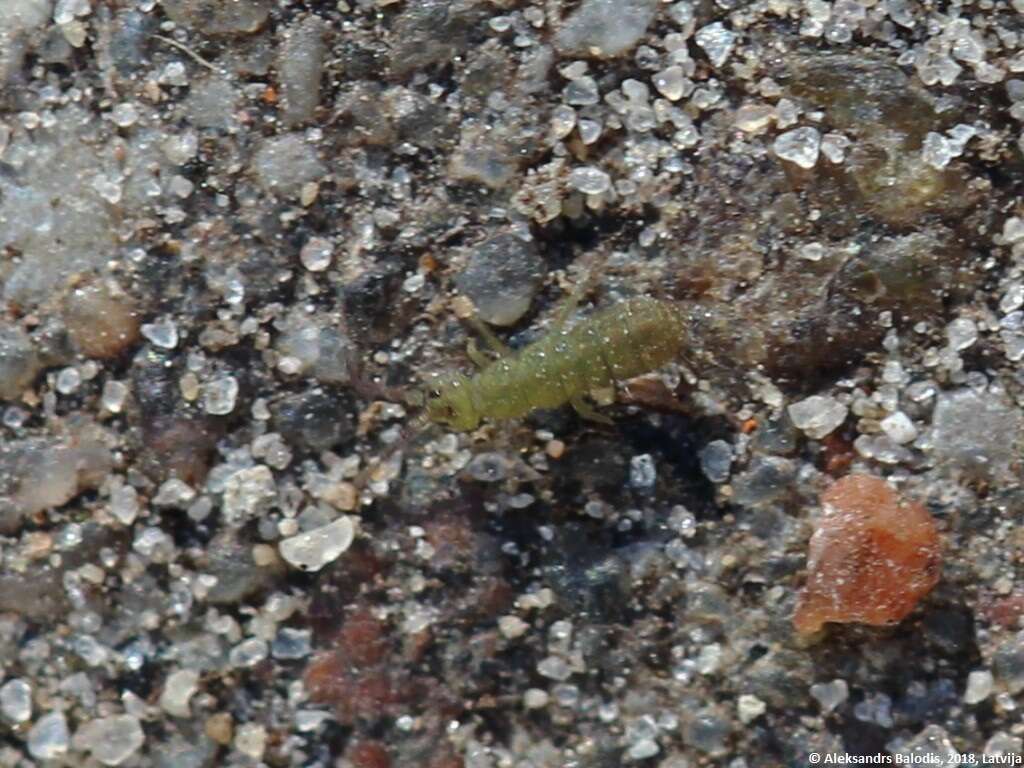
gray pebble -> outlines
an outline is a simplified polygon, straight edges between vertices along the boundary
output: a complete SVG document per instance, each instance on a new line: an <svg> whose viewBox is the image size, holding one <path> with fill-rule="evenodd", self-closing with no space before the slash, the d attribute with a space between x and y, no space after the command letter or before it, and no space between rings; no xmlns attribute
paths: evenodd
<svg viewBox="0 0 1024 768"><path fill-rule="evenodd" d="M529 309L532 300L540 289L546 268L533 243L526 242L511 234L503 234L486 241L473 253L467 266L455 279L457 287L472 300L481 318L488 323L501 326L513 325L523 317Z"/></svg>

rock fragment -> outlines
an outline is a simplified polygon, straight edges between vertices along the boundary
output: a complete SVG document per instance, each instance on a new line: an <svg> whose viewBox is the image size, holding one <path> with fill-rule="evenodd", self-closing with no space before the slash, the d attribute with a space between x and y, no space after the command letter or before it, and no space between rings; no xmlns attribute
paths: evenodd
<svg viewBox="0 0 1024 768"><path fill-rule="evenodd" d="M315 389L310 391L287 396L272 407L272 424L288 445L301 449L317 451L326 450L350 440L355 436L356 427L352 414L352 407L350 401L334 392Z"/></svg>
<svg viewBox="0 0 1024 768"><path fill-rule="evenodd" d="M46 509L61 507L83 491L98 487L111 469L113 459L108 448L89 431L84 431L72 440L59 442L33 439L13 443L0 456L0 479L12 478L9 490L0 486L0 504L8 505L7 514L0 515L0 529L13 528L24 518Z"/></svg>
<svg viewBox="0 0 1024 768"><path fill-rule="evenodd" d="M462 0L420 0L416 2L404 4L405 8L395 21L390 67L392 74L400 78L433 65L446 63L471 44L471 34L476 24L480 24L479 4Z"/></svg>
<svg viewBox="0 0 1024 768"><path fill-rule="evenodd" d="M604 58L616 57L627 52L637 44L653 20L657 10L657 0L585 0L576 11L567 18L555 39L555 46L560 52L589 54Z"/></svg>
<svg viewBox="0 0 1024 768"><path fill-rule="evenodd" d="M280 545L279 550L285 561L297 568L308 571L318 571L325 565L335 560L351 546L355 533L355 527L351 517L343 516L333 522L326 525L284 540Z"/></svg>
<svg viewBox="0 0 1024 768"><path fill-rule="evenodd" d="M138 719L131 715L123 714L93 720L80 727L71 742L76 749L89 752L96 761L106 766L118 766L125 762L142 747L145 737Z"/></svg>
<svg viewBox="0 0 1024 768"><path fill-rule="evenodd" d="M1024 418L1020 410L995 393L980 393L968 388L943 393L937 398L933 419L932 441L934 454L939 461L952 468L977 476L995 478L1007 472L1019 455L1015 448L1021 443Z"/></svg>
<svg viewBox="0 0 1024 768"><path fill-rule="evenodd" d="M285 31L280 47L277 67L282 99L282 116L285 123L290 126L299 125L312 118L316 107L320 104L321 78L323 72L325 51L324 38L325 29L322 20L317 17L310 17L288 27Z"/></svg>
<svg viewBox="0 0 1024 768"><path fill-rule="evenodd" d="M790 405L788 409L789 416L796 427L813 439L820 439L826 436L842 425L846 418L848 413L847 407L833 398L815 395Z"/></svg>
<svg viewBox="0 0 1024 768"><path fill-rule="evenodd" d="M456 278L457 287L472 300L480 317L486 322L501 326L513 325L527 312L534 297L540 289L546 268L533 243L525 241L511 234L503 234L490 239L477 248L472 255L467 266Z"/></svg>
<svg viewBox="0 0 1024 768"><path fill-rule="evenodd" d="M807 582L800 595L793 621L798 632L803 635L814 634L827 622L883 625L897 623L907 616L938 581L941 555L939 534L928 512L920 503L904 500L882 479L864 475L850 475L838 481L821 496L823 512L809 546Z"/></svg>
<svg viewBox="0 0 1024 768"><path fill-rule="evenodd" d="M67 753L70 737L67 721L62 711L53 711L39 718L28 732L27 743L29 753L38 760L53 760Z"/></svg>
<svg viewBox="0 0 1024 768"><path fill-rule="evenodd" d="M14 77L21 66L25 55L30 48L30 37L37 29L44 26L50 20L51 4L48 0L8 0L4 5L4 22L0 27L0 86Z"/></svg>
<svg viewBox="0 0 1024 768"><path fill-rule="evenodd" d="M9 722L17 724L28 721L32 712L32 689L28 682L18 677L5 683L0 689L0 712Z"/></svg>
<svg viewBox="0 0 1024 768"><path fill-rule="evenodd" d="M191 713L189 703L192 697L199 688L199 675L196 670L186 669L173 672L167 679L159 700L160 707L166 712L174 717L185 718L190 717Z"/></svg>
<svg viewBox="0 0 1024 768"><path fill-rule="evenodd" d="M12 400L20 396L24 389L30 385L41 368L41 364L30 339L21 329L12 327L4 328L0 327L0 400Z"/></svg>
<svg viewBox="0 0 1024 768"><path fill-rule="evenodd" d="M163 0L162 5L168 16L177 23L204 34L217 35L246 34L259 30L267 20L271 4L268 0L231 0L227 2L220 0Z"/></svg>
<svg viewBox="0 0 1024 768"><path fill-rule="evenodd" d="M297 196L304 184L318 180L326 171L315 150L301 134L287 134L264 141L257 151L253 160L253 167L258 180L265 191L285 196Z"/></svg>
<svg viewBox="0 0 1024 768"><path fill-rule="evenodd" d="M278 340L277 349L293 367L293 372L299 375L311 375L322 383L337 384L347 384L350 380L350 366L356 352L354 346L348 336L337 328L297 323L286 330Z"/></svg>
<svg viewBox="0 0 1024 768"><path fill-rule="evenodd" d="M106 359L115 357L137 342L140 336L139 314L128 296L113 294L106 286L93 284L75 289L66 299L64 309L64 320L71 342L77 350L87 357Z"/></svg>
<svg viewBox="0 0 1024 768"><path fill-rule="evenodd" d="M820 151L820 134L815 128L807 127L801 127L780 135L774 143L774 151L779 158L793 163L804 169L812 169L817 163Z"/></svg>

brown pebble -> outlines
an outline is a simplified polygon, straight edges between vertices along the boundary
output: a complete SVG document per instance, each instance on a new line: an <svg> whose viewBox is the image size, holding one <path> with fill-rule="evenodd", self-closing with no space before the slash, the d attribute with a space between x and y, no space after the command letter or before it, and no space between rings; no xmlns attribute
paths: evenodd
<svg viewBox="0 0 1024 768"><path fill-rule="evenodd" d="M419 270L426 273L432 273L438 269L439 265L433 254L429 253L421 255L418 262Z"/></svg>
<svg viewBox="0 0 1024 768"><path fill-rule="evenodd" d="M23 552L24 556L31 560L37 560L49 556L53 547L53 541L51 535L45 532L29 532L23 538L24 547Z"/></svg>
<svg viewBox="0 0 1024 768"><path fill-rule="evenodd" d="M221 432L221 425L211 420L194 419L187 416L161 416L144 425L144 455L148 466L154 475L160 478L176 477L193 486L201 485L209 469L212 453Z"/></svg>
<svg viewBox="0 0 1024 768"><path fill-rule="evenodd" d="M931 516L922 504L903 499L882 479L864 475L850 475L836 482L822 496L823 514L809 544L807 583L800 594L793 621L798 633L805 635L815 633L827 622L885 625L899 623L938 582L941 562L940 538Z"/></svg>
<svg viewBox="0 0 1024 768"><path fill-rule="evenodd" d="M233 737L233 723L232 716L226 712L220 712L212 715L205 721L204 728L206 735L215 742L222 745L229 745Z"/></svg>
<svg viewBox="0 0 1024 768"><path fill-rule="evenodd" d="M341 511L351 511L357 508L359 498L358 491L352 483L343 481L324 488L319 497Z"/></svg>
<svg viewBox="0 0 1024 768"><path fill-rule="evenodd" d="M114 358L138 342L140 335L139 315L134 304L128 296L115 294L103 285L95 284L77 288L66 298L64 309L64 320L68 335L74 347L85 356L100 359Z"/></svg>
<svg viewBox="0 0 1024 768"><path fill-rule="evenodd" d="M561 458L564 454L566 446L561 440L550 440L545 447L545 451L550 458L555 459Z"/></svg>
<svg viewBox="0 0 1024 768"><path fill-rule="evenodd" d="M300 194L300 202L303 207L308 207L315 202L319 194L319 184L315 182L308 182L302 186Z"/></svg>
<svg viewBox="0 0 1024 768"><path fill-rule="evenodd" d="M253 545L252 552L253 563L258 567L270 567L280 564L280 558L276 549L270 546L261 544Z"/></svg>
<svg viewBox="0 0 1024 768"><path fill-rule="evenodd" d="M467 319L476 315L476 309L472 302L468 297L460 295L452 300L452 309L455 315L460 319Z"/></svg>
<svg viewBox="0 0 1024 768"><path fill-rule="evenodd" d="M855 452L851 443L843 437L836 433L831 433L822 440L823 449L822 453L824 470L833 477L842 476L849 468L856 456Z"/></svg>

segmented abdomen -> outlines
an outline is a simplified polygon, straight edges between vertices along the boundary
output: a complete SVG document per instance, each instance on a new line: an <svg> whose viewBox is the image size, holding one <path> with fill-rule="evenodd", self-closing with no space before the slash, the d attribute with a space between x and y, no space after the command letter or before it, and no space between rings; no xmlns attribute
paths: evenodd
<svg viewBox="0 0 1024 768"><path fill-rule="evenodd" d="M481 416L491 418L518 418L538 408L552 408L565 404L572 398L655 369L676 358L680 350L684 331L683 317L674 304L647 298L637 298L620 303L599 312L569 329L552 333L514 355L497 361L482 371L471 382L475 404Z"/></svg>

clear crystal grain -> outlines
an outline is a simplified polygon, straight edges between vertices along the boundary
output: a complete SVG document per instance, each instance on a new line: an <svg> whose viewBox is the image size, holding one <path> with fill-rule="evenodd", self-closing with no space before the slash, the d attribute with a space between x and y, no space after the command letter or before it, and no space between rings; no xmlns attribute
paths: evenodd
<svg viewBox="0 0 1024 768"><path fill-rule="evenodd" d="M925 137L922 147L922 160L936 170L944 169L958 153L955 148L945 136L935 132L929 132Z"/></svg>
<svg viewBox="0 0 1024 768"><path fill-rule="evenodd" d="M231 376L222 376L207 382L202 389L202 401L204 410L211 415L228 415L234 410L239 390L238 380Z"/></svg>
<svg viewBox="0 0 1024 768"><path fill-rule="evenodd" d="M581 167L572 170L569 177L569 186L585 194L598 195L608 191L611 185L611 180L607 173L592 167Z"/></svg>
<svg viewBox="0 0 1024 768"><path fill-rule="evenodd" d="M27 737L27 745L29 753L38 760L53 760L63 755L68 751L70 736L67 721L63 712L53 711L39 718L29 731Z"/></svg>
<svg viewBox="0 0 1024 768"><path fill-rule="evenodd" d="M1024 283L1016 282L1009 285L1000 301L999 310L1005 314L1009 314L1021 308L1024 304Z"/></svg>
<svg viewBox="0 0 1024 768"><path fill-rule="evenodd" d="M832 397L814 395L803 400L790 405L788 409L789 416L796 427L813 439L821 439L837 429L846 419L848 412L847 407Z"/></svg>
<svg viewBox="0 0 1024 768"><path fill-rule="evenodd" d="M600 138L602 131L602 125L599 121L588 119L580 119L578 123L578 128L581 139L586 146L594 143Z"/></svg>
<svg viewBox="0 0 1024 768"><path fill-rule="evenodd" d="M115 414L121 412L128 394L128 388L124 383L113 380L108 380L104 385L101 396L101 403L104 409Z"/></svg>
<svg viewBox="0 0 1024 768"><path fill-rule="evenodd" d="M89 752L96 761L105 766L118 766L125 762L144 745L145 736L138 718L128 714L121 714L90 721L79 728L73 739L73 745L76 749Z"/></svg>
<svg viewBox="0 0 1024 768"><path fill-rule="evenodd" d="M833 132L822 135L820 146L820 151L832 164L839 164L844 162L848 148L852 145L851 140L842 134Z"/></svg>
<svg viewBox="0 0 1024 768"><path fill-rule="evenodd" d="M196 670L187 669L173 671L167 678L159 699L161 709L174 717L186 718L191 715L190 704L191 699L199 689L200 676Z"/></svg>
<svg viewBox="0 0 1024 768"><path fill-rule="evenodd" d="M139 119L139 113L137 107L131 103L121 103L114 107L111 113L111 119L119 127L126 128L135 124Z"/></svg>
<svg viewBox="0 0 1024 768"><path fill-rule="evenodd" d="M0 714L11 723L23 723L30 719L32 711L32 688L28 682L18 677L5 683L0 689Z"/></svg>
<svg viewBox="0 0 1024 768"><path fill-rule="evenodd" d="M673 65L656 73L652 79L654 86L662 96L671 101L677 101L685 95L685 79L682 67L677 65Z"/></svg>
<svg viewBox="0 0 1024 768"><path fill-rule="evenodd" d="M946 334L950 347L957 351L962 351L974 345L978 337L978 329L976 323L972 320L968 318L957 318L948 324L946 330Z"/></svg>
<svg viewBox="0 0 1024 768"><path fill-rule="evenodd" d="M598 104L600 100L600 95L596 81L591 76L580 76L570 81L564 89L563 94L566 104L574 106L586 106Z"/></svg>
<svg viewBox="0 0 1024 768"><path fill-rule="evenodd" d="M829 682L812 684L810 688L810 694L819 704L825 713L831 712L848 699L849 687L845 680L836 679Z"/></svg>
<svg viewBox="0 0 1024 768"><path fill-rule="evenodd" d="M279 544L279 551L286 562L299 569L309 571L317 571L338 558L351 546L355 533L355 526L351 517L343 516L331 523L284 540Z"/></svg>
<svg viewBox="0 0 1024 768"><path fill-rule="evenodd" d="M881 428L886 435L897 444L905 444L913 442L918 437L918 431L915 425L905 413L898 411L891 414L882 420L880 424Z"/></svg>
<svg viewBox="0 0 1024 768"><path fill-rule="evenodd" d="M80 372L75 367L69 367L61 370L57 376L55 386L59 393L65 395L69 395L77 391L81 385L82 379Z"/></svg>
<svg viewBox="0 0 1024 768"><path fill-rule="evenodd" d="M253 668L268 657L269 647L266 641L260 638L248 638L237 645L229 652L229 663L236 668Z"/></svg>
<svg viewBox="0 0 1024 768"><path fill-rule="evenodd" d="M154 323L142 325L140 330L143 336L155 346L164 349L174 349L177 345L179 341L179 336L176 324L171 319L161 319Z"/></svg>
<svg viewBox="0 0 1024 768"><path fill-rule="evenodd" d="M572 672L565 660L557 656L550 656L543 659L538 663L537 668L538 673L544 677L558 681L565 681L571 676Z"/></svg>
<svg viewBox="0 0 1024 768"><path fill-rule="evenodd" d="M784 133L777 137L774 143L774 151L779 158L793 163L804 169L812 169L818 161L820 150L820 134L817 129L810 127L802 127Z"/></svg>
<svg viewBox="0 0 1024 768"><path fill-rule="evenodd" d="M333 246L328 239L317 237L313 237L303 246L300 252L300 259L306 270L313 272L325 271L330 265L333 257Z"/></svg>
<svg viewBox="0 0 1024 768"><path fill-rule="evenodd" d="M992 694L994 685L994 677L991 671L985 670L975 670L968 674L964 696L964 702L968 704L977 704L985 700Z"/></svg>
<svg viewBox="0 0 1024 768"><path fill-rule="evenodd" d="M715 22L700 29L695 36L696 43L706 52L711 63L717 68L725 64L733 49L736 39L736 34L730 30L721 22Z"/></svg>

